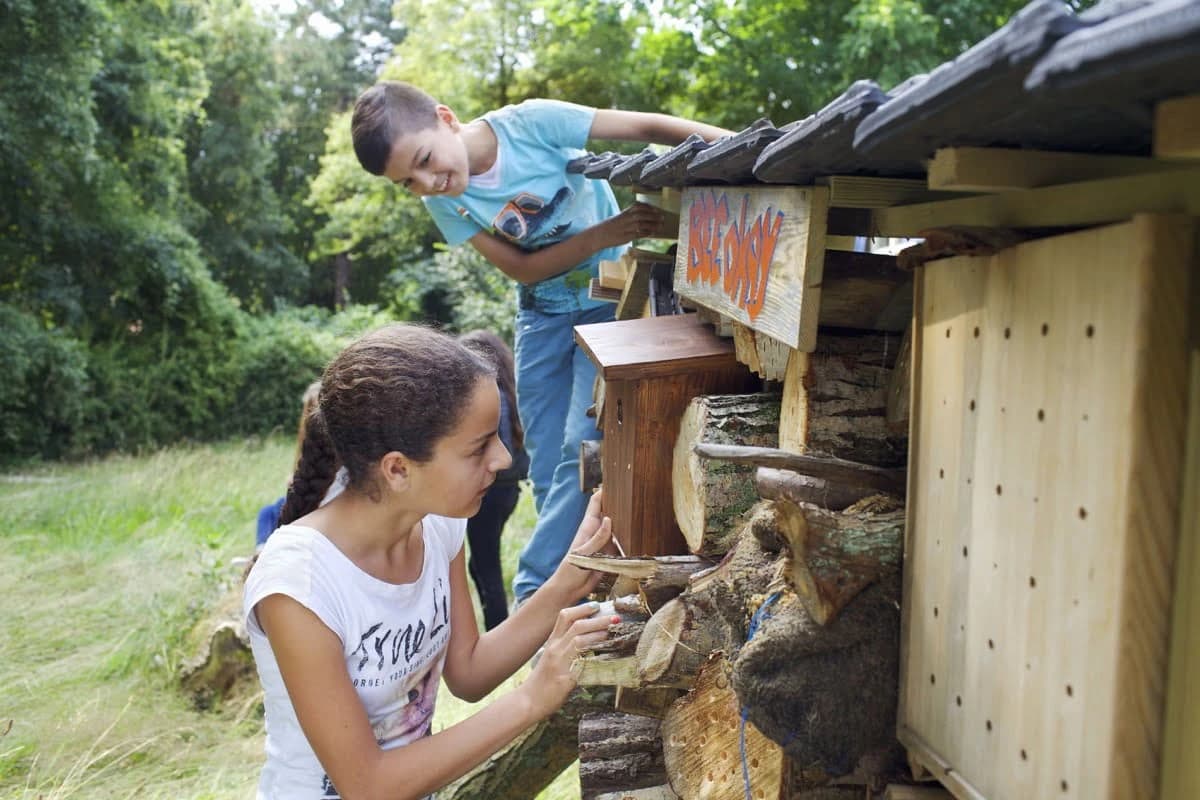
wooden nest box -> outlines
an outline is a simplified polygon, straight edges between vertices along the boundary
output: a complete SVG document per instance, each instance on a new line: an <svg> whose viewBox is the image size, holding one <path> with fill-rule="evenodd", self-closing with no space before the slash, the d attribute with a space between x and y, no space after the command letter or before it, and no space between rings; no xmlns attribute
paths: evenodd
<svg viewBox="0 0 1200 800"><path fill-rule="evenodd" d="M602 469L604 488L604 513L612 518L614 534L627 556L685 554L687 547L673 514L671 481L673 452L681 418L689 402L698 395L747 392L757 389L758 379L736 360L732 341L720 338L693 313L577 326L576 340L595 364L602 382L596 404L598 425L603 432Z"/></svg>

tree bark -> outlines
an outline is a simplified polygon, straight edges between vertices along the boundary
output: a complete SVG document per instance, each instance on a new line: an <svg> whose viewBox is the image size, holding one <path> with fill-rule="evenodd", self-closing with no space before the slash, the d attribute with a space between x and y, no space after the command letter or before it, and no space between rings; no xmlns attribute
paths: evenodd
<svg viewBox="0 0 1200 800"><path fill-rule="evenodd" d="M466 775L437 793L439 800L525 800L535 797L578 757L580 720L584 715L611 707L615 695L611 688L575 689L561 709L549 718L525 731L508 745Z"/></svg>
<svg viewBox="0 0 1200 800"><path fill-rule="evenodd" d="M893 334L861 334L845 331L823 331L813 353L794 352L790 358L784 384L784 399L781 415L779 448L812 455L826 455L854 462L883 467L900 467L906 462L907 433L890 430L886 421L887 389L900 345L900 336Z"/></svg>
<svg viewBox="0 0 1200 800"><path fill-rule="evenodd" d="M802 474L793 470L768 467L759 467L756 473L755 484L760 497L766 500L784 500L794 503L808 503L835 511L843 509L864 498L878 493L878 489L867 486L855 486Z"/></svg>
<svg viewBox="0 0 1200 800"><path fill-rule="evenodd" d="M733 653L743 640L748 619L747 606L773 582L779 570L775 555L766 551L750 531L755 525L774 525L772 508L761 504L747 514L735 547L715 569L693 577L685 591L656 612L646 624L636 650L640 681L645 685L689 688L709 654L715 650Z"/></svg>
<svg viewBox="0 0 1200 800"><path fill-rule="evenodd" d="M662 785L653 787L608 793L596 796L593 800L681 800L671 789L669 785Z"/></svg>
<svg viewBox="0 0 1200 800"><path fill-rule="evenodd" d="M631 590L635 586L644 607L652 614L682 591L693 576L714 566L716 562L699 556L646 556L640 557L590 556L568 554L567 561L577 566L618 576L613 593L619 586Z"/></svg>
<svg viewBox="0 0 1200 800"><path fill-rule="evenodd" d="M901 564L905 518L904 504L896 498L886 495L876 495L858 502L841 512L833 512L814 505L776 501L775 509L780 531L787 541L791 555L787 577L810 616L820 625L827 625L847 603L867 586L886 574L898 572Z"/></svg>
<svg viewBox="0 0 1200 800"><path fill-rule="evenodd" d="M697 444L746 446L774 448L778 441L780 397L773 394L711 395L693 398L682 417L673 455L672 487L673 503L676 520L691 551L703 555L722 555L730 549L737 519L758 500L754 484L754 466L740 463L707 459L696 454L695 448Z"/></svg>
<svg viewBox="0 0 1200 800"><path fill-rule="evenodd" d="M660 719L611 712L590 714L580 720L578 728L578 741L581 800L591 800L602 795L659 786L666 783Z"/></svg>
<svg viewBox="0 0 1200 800"><path fill-rule="evenodd" d="M603 480L601 455L603 440L582 440L580 444L579 472L580 490L585 493L590 493L596 488L600 486Z"/></svg>

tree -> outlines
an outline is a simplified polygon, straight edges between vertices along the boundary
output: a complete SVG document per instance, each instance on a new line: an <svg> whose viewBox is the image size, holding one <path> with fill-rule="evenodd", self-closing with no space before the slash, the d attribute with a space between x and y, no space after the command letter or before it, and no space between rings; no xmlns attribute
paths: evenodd
<svg viewBox="0 0 1200 800"><path fill-rule="evenodd" d="M290 247L294 228L270 181L277 159L270 138L283 107L272 49L272 31L256 16L251 4L243 0L215 0L206 6L196 34L210 87L200 113L193 118L187 141L190 205L188 223L215 278L222 282L249 310L271 309L279 299L296 303L307 294L308 266Z"/></svg>

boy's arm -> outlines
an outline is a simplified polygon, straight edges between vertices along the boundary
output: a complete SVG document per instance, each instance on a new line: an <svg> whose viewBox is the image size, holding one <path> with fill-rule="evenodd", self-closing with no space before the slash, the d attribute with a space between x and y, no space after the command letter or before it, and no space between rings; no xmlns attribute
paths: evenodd
<svg viewBox="0 0 1200 800"><path fill-rule="evenodd" d="M598 251L657 233L662 226L663 214L658 208L641 203L635 203L622 212L586 229L575 235L536 251L526 251L491 233L482 231L467 240L490 262L511 278L525 284L534 283L563 273L574 267Z"/></svg>
<svg viewBox="0 0 1200 800"><path fill-rule="evenodd" d="M680 143L693 133L698 134L708 142L735 132L718 127L665 114L611 109L596 109L588 139L600 139L645 142L674 146Z"/></svg>

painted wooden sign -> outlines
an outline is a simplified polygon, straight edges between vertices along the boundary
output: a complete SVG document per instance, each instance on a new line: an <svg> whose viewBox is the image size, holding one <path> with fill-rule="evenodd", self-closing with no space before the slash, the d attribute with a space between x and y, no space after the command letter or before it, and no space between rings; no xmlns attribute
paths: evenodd
<svg viewBox="0 0 1200 800"><path fill-rule="evenodd" d="M674 278L675 292L691 301L718 312L799 350L810 351L815 347L829 190L824 187L752 187L690 187L684 190L681 205L679 239Z"/></svg>

